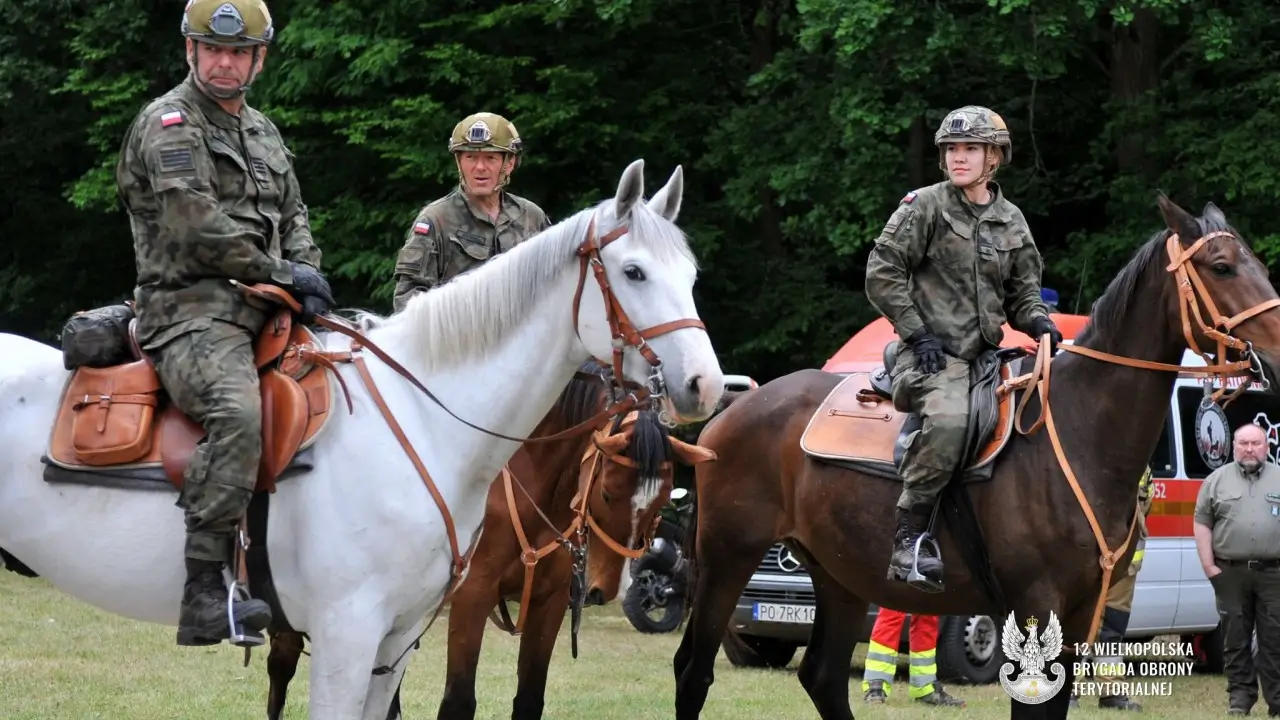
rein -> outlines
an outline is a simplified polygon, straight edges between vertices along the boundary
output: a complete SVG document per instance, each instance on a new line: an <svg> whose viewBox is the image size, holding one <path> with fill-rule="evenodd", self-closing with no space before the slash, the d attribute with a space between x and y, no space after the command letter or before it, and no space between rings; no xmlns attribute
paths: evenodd
<svg viewBox="0 0 1280 720"><path fill-rule="evenodd" d="M686 318L660 324L641 331L636 328L614 294L600 257L601 249L629 232L628 226L620 225L601 238L596 236L594 215L575 254L579 259L579 278L573 301L572 316L575 334L581 340L578 325L580 304L589 266L593 271L601 292L612 337L615 396L623 395L595 416L554 435L531 438L513 437L483 428L461 418L446 406L409 371L351 325L340 319L317 315L312 318L315 324L351 338L349 351L330 351L307 347L296 348L299 360L314 362L333 372L341 386L350 412L353 407L348 389L335 365L340 362L352 362L381 414L414 466L443 516L453 556L450 582L445 594L423 631L427 631L460 585L476 545L473 540L465 555L461 553L452 516L429 473L379 392L363 358L365 349L403 377L455 419L471 428L497 438L523 443L549 442L579 436L611 417L631 412L644 401L655 403L665 397L666 390L662 372L662 361L648 344L647 340L684 328L706 328L700 319ZM286 306L295 314L302 314L302 306L286 289L266 283L247 285L232 279L231 284L251 296ZM646 386L633 390L628 388L622 372L623 351L632 346L646 359L651 368ZM373 670L375 675L389 672L408 651L408 647L394 663Z"/></svg>
<svg viewBox="0 0 1280 720"><path fill-rule="evenodd" d="M593 437L593 447L587 449L580 461L580 468L591 461L590 472L579 472L579 489L570 504L574 517L564 531L559 531L507 465L501 470L510 518L522 551L520 559L524 566L524 578L519 607L521 613L513 625L505 600L500 598L496 611L502 615L500 620L491 610L490 617L494 624L514 636L522 633L531 597L535 569L538 561L563 546L574 560L574 571L583 573L588 531L592 533L612 551L626 558L637 559L645 553L660 522L661 514L657 515L652 526L643 537L644 543L640 549L630 549L615 540L601 528L590 511L590 501L595 483L606 461L632 468L637 467L635 462L616 451L603 447L600 443L609 438L621 438L623 448L629 443L639 414L633 410L622 420L619 434L611 435L606 428L597 430ZM556 535L555 539L536 549L532 547L519 515L512 487L514 481L546 525ZM672 467L669 461L659 467L664 471ZM671 442L680 442L675 438L670 438Z"/></svg>
<svg viewBox="0 0 1280 720"><path fill-rule="evenodd" d="M1236 239L1233 234L1223 231L1209 232L1183 251L1178 234L1172 232L1165 243L1170 262L1165 270L1176 274L1182 328L1187 345L1206 361L1205 368L1133 359L1075 345L1060 345L1059 349L1097 360L1141 369L1180 372L1208 377L1219 376L1223 378L1255 375L1265 387L1269 385L1252 345L1231 335L1230 331L1246 320L1280 305L1280 299L1271 299L1231 317L1220 315L1196 270L1188 261L1211 239L1226 237ZM1023 435L1033 435L1042 424L1046 426L1057 459L1088 521L1101 552L1099 561L1103 571L1101 590L1095 607L1086 641L1092 641L1099 627L1114 566L1130 546L1141 510L1136 506L1125 540L1116 550L1110 550L1094 513L1065 455L1049 405L1050 368L1052 363L1050 338L1047 332L1041 339L1032 372L1005 381L997 392L1003 394L1033 386L1040 399L1041 415L1029 429L1022 428L1022 415L1033 393L1026 392L1017 409L1015 427ZM1237 350L1242 356L1241 361L1213 364L1195 341L1191 323L1193 317L1203 335L1217 341L1216 359L1225 361L1227 348ZM1206 405L1216 402L1227 389L1224 381L1221 388L1210 395L1206 384ZM1204 302L1214 325L1207 325L1200 312L1198 300ZM1226 405L1251 383L1243 382L1227 397Z"/></svg>

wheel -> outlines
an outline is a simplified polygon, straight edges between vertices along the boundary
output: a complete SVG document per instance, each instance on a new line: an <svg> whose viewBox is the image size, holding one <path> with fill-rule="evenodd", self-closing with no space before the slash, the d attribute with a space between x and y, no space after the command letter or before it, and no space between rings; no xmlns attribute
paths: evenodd
<svg viewBox="0 0 1280 720"><path fill-rule="evenodd" d="M684 611L684 598L678 595L667 595L663 592L671 588L671 578L664 574L657 574L650 570L643 570L637 574L622 601L623 613L637 630L647 634L671 632L677 628L683 619Z"/></svg>
<svg viewBox="0 0 1280 720"><path fill-rule="evenodd" d="M727 629L722 643L726 656L733 665L739 667L768 668L776 669L785 667L790 663L799 647L799 643L785 641L773 638L740 634L731 629Z"/></svg>
<svg viewBox="0 0 1280 720"><path fill-rule="evenodd" d="M1185 637L1192 643L1193 651L1193 670L1209 674L1220 674L1224 672L1224 634L1221 625L1209 632Z"/></svg>
<svg viewBox="0 0 1280 720"><path fill-rule="evenodd" d="M940 624L937 652L939 679L965 684L989 684L998 680L1000 667L1007 659L1002 649L999 628L991 617L984 615L967 616L944 616Z"/></svg>

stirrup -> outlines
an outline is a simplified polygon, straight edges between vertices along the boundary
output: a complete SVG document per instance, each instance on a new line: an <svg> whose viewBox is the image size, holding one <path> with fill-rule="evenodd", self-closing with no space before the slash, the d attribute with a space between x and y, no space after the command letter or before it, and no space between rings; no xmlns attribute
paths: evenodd
<svg viewBox="0 0 1280 720"><path fill-rule="evenodd" d="M935 580L926 576L919 571L919 565L920 553L923 543L928 542L933 550L933 555L941 564L941 555L940 548L930 532L925 531L917 538L914 548L912 565L906 576L906 582L911 586L926 593L938 593L944 591L944 584L941 578Z"/></svg>
<svg viewBox="0 0 1280 720"><path fill-rule="evenodd" d="M227 598L226 607L228 627L230 632L229 641L236 646L248 649L265 645L265 636L258 632L246 629L242 623L237 623L235 617L235 603L239 601L247 601L251 599L247 587L247 579L244 585L239 580L244 556L243 551L247 550L248 538L242 526L236 533L237 552L233 552L233 563L234 569L224 566L223 573L227 589Z"/></svg>

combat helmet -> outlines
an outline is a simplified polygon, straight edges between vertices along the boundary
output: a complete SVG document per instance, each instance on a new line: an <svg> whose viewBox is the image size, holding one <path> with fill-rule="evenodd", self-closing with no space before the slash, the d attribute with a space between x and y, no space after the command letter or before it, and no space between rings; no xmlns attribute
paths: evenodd
<svg viewBox="0 0 1280 720"><path fill-rule="evenodd" d="M506 186L510 178L510 173L519 165L522 149L522 142L514 124L500 115L488 112L479 112L468 116L455 125L448 144L449 151L454 154L460 181L465 188L465 178L462 172L460 154L466 152L498 152L512 155L514 160L510 168L500 173L496 186L499 190Z"/></svg>
<svg viewBox="0 0 1280 720"><path fill-rule="evenodd" d="M968 105L952 111L944 118L935 134L935 146L941 147L943 143L968 142L995 145L1001 149L1001 165L1007 165L1011 162L1012 152L1011 137L1006 124L1001 116L988 108L980 106Z"/></svg>
<svg viewBox="0 0 1280 720"><path fill-rule="evenodd" d="M274 28L271 16L263 0L188 0L182 17L181 30L183 36L206 43L234 47L267 46L274 38Z"/></svg>
<svg viewBox="0 0 1280 720"><path fill-rule="evenodd" d="M502 152L520 155L522 143L514 124L496 113L480 112L467 116L455 126L450 138L448 147L450 152Z"/></svg>

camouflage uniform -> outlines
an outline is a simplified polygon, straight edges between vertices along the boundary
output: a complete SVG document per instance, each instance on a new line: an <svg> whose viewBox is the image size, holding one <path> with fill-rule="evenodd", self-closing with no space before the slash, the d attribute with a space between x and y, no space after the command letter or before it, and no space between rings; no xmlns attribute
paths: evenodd
<svg viewBox="0 0 1280 720"><path fill-rule="evenodd" d="M496 222L470 203L459 165L460 185L449 194L423 207L408 230L396 263L394 312L402 311L410 297L433 288L480 265L550 226L550 221L535 203L502 190L509 180L509 171L499 177L500 209ZM489 113L478 113L466 118L455 126L449 145L456 159L461 152L500 152L510 154L518 162L522 144L514 125L500 116Z"/></svg>
<svg viewBox="0 0 1280 720"><path fill-rule="evenodd" d="M232 557L234 532L250 500L261 455L262 419L253 343L267 316L228 281L277 284L300 298L310 313L324 311L333 301L318 269L322 254L312 240L307 213L289 153L277 128L261 113L245 105L233 116L209 95L228 100L243 94L248 84L234 92L204 84L195 69L182 84L142 108L123 141L116 171L119 196L129 212L138 271L134 296L139 344L149 353L170 401L206 429L208 436L193 452L178 503L185 511L187 578L178 633L179 645L215 644L229 635L221 568ZM273 36L270 17L261 0L194 0L183 14L183 34L206 44L254 46L255 57ZM261 599L237 603L236 614L248 631L262 629L270 619L270 610ZM201 50L192 57L198 68Z"/></svg>
<svg viewBox="0 0 1280 720"><path fill-rule="evenodd" d="M978 182L987 182L993 198L987 206L976 206L967 199L962 189L948 180L906 194L885 226L868 258L865 287L869 301L892 322L900 339L895 367L891 370L895 408L920 415L924 425L909 439L901 470L904 488L898 502L898 527L892 564L904 572L911 567L915 540L923 531L939 492L962 460L969 409L969 362L1001 344L1003 322L1036 338L1050 331L1055 342L1061 340L1041 298L1042 261L1023 215L986 173ZM949 113L934 138L941 156L951 142L981 143L999 147L1006 165L1011 155L1011 144L1002 120L989 109L970 106ZM920 572L940 579L943 566L930 550L921 550Z"/></svg>

